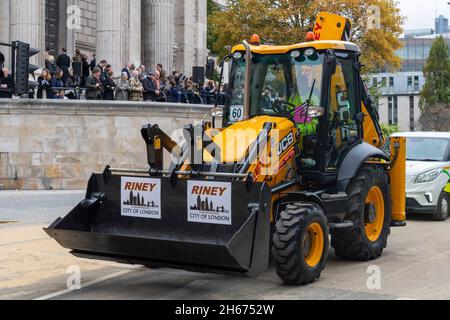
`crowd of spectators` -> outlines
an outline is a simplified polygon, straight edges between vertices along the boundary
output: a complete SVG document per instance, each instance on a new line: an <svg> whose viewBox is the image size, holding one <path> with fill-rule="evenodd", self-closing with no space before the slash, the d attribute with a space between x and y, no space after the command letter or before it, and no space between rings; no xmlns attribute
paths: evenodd
<svg viewBox="0 0 450 320"><path fill-rule="evenodd" d="M194 83L192 77L188 77L177 71L168 73L160 63L152 70L148 70L144 65L136 66L129 62L118 74L106 60L101 60L97 63L95 54L89 62L88 56L77 50L71 58L63 47L60 54L55 58L47 48L45 55L45 66L36 80L37 84L37 90L30 91L29 98L46 99L77 99L84 98L88 100L150 101L179 103L202 104L214 104L218 98L220 103L224 98L222 94L217 94L219 91L215 82L211 81L204 83ZM1 85L8 86L7 80L3 80Z"/></svg>

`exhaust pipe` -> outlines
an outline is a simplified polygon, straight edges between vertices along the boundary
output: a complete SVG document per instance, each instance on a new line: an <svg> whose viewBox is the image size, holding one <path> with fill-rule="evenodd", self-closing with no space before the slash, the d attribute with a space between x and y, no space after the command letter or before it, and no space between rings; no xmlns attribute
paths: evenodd
<svg viewBox="0 0 450 320"><path fill-rule="evenodd" d="M252 58L251 47L248 42L244 39L243 44L246 50L245 57L246 64L245 73L244 97L244 120L248 120L250 117L250 98L251 76L251 62Z"/></svg>

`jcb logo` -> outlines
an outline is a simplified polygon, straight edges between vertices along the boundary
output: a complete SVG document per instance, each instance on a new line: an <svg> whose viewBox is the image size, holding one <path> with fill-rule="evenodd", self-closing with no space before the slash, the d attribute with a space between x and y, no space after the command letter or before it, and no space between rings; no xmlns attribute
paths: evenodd
<svg viewBox="0 0 450 320"><path fill-rule="evenodd" d="M288 148L294 144L294 136L292 132L290 132L286 137L282 139L279 145L278 150L278 156L282 155Z"/></svg>

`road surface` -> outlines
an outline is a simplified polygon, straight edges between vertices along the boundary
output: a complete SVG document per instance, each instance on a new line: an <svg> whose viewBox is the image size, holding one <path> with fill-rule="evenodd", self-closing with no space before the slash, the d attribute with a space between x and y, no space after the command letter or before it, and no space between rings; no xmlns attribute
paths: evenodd
<svg viewBox="0 0 450 320"><path fill-rule="evenodd" d="M40 193L0 192L0 299L89 299L129 299L133 300L180 299L198 300L211 299L313 299L387 299L391 300L406 299L450 299L450 222L436 222L426 216L411 216L407 228L393 229L387 249L381 259L370 262L351 262L340 260L331 249L328 263L320 280L306 287L291 287L282 284L272 268L256 279L197 273L165 269L155 269L75 258L45 234L42 229L58 216L68 212L84 195L80 192L46 192ZM80 289L76 289L78 274L80 279Z"/></svg>

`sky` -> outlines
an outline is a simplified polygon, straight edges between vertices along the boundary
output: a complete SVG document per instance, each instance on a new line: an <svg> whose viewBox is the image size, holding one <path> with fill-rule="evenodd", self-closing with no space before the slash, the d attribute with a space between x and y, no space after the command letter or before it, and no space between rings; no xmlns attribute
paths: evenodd
<svg viewBox="0 0 450 320"><path fill-rule="evenodd" d="M407 20L405 24L405 29L413 29L430 28L434 29L434 21L436 14L436 10L438 15L442 14L448 18L450 18L450 5L447 4L450 0L398 0L402 13L402 15L407 17Z"/></svg>

